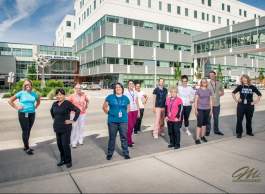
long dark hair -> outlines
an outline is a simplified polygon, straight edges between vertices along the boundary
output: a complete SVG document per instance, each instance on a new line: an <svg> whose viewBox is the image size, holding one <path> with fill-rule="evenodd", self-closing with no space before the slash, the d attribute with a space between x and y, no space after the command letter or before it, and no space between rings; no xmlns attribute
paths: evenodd
<svg viewBox="0 0 265 194"><path fill-rule="evenodd" d="M122 95L124 92L124 87L121 83L117 82L117 84L116 82L113 89L113 93L116 94L116 86L119 85L122 89Z"/></svg>

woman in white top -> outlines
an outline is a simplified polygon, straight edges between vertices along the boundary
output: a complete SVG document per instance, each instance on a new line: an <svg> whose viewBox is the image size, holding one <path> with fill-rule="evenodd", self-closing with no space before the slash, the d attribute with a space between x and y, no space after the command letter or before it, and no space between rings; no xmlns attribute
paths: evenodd
<svg viewBox="0 0 265 194"><path fill-rule="evenodd" d="M182 119L182 123L184 118L185 131L190 137L191 133L189 130L189 118L192 108L192 104L194 101L195 92L191 86L188 86L188 76L184 75L181 78L182 85L178 86L178 94L181 99L182 99L183 103Z"/></svg>

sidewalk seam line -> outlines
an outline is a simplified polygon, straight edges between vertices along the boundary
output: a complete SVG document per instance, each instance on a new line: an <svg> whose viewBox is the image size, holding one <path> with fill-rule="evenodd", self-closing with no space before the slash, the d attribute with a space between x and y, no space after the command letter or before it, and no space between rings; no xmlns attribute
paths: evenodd
<svg viewBox="0 0 265 194"><path fill-rule="evenodd" d="M163 160L158 158L155 156L153 158L165 164L166 165L171 167L187 175L192 177L193 178L205 183L206 184L217 189L218 190L225 193L229 193L228 192L208 182L204 180L189 173L185 171L180 169L169 163L164 161Z"/></svg>
<svg viewBox="0 0 265 194"><path fill-rule="evenodd" d="M73 182L78 190L80 194L84 194L83 193L81 189L75 180L70 171L68 173Z"/></svg>

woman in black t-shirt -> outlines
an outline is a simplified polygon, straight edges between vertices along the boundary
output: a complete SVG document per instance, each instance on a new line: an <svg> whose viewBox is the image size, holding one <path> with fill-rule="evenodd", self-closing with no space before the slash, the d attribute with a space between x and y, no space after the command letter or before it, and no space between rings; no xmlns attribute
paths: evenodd
<svg viewBox="0 0 265 194"><path fill-rule="evenodd" d="M258 89L253 85L252 86L251 81L248 75L242 75L241 80L241 85L237 86L237 87L232 93L232 95L237 104L237 119L236 130L237 138L241 138L243 130L242 123L244 116L246 116L246 131L247 135L251 136L255 136L254 135L252 131L252 119L254 111L254 106L259 102L262 95ZM253 95L254 93L258 96L256 100L253 100ZM240 96L238 99L235 94L238 93L239 91Z"/></svg>

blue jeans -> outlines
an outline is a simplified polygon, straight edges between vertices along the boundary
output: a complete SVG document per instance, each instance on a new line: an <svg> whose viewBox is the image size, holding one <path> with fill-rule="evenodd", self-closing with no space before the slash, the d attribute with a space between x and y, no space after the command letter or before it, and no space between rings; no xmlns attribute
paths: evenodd
<svg viewBox="0 0 265 194"><path fill-rule="evenodd" d="M218 106L213 106L212 115L213 115L214 125L214 132L219 132L219 121L220 109L220 105ZM210 114L208 125L206 127L206 132L209 133L210 133L211 129L211 117L212 117Z"/></svg>
<svg viewBox="0 0 265 194"><path fill-rule="evenodd" d="M119 130L120 139L123 152L124 156L130 155L129 154L128 145L127 141L127 137L128 123L108 123L109 136L108 149L108 155L113 155L115 149L115 145L117 133Z"/></svg>

